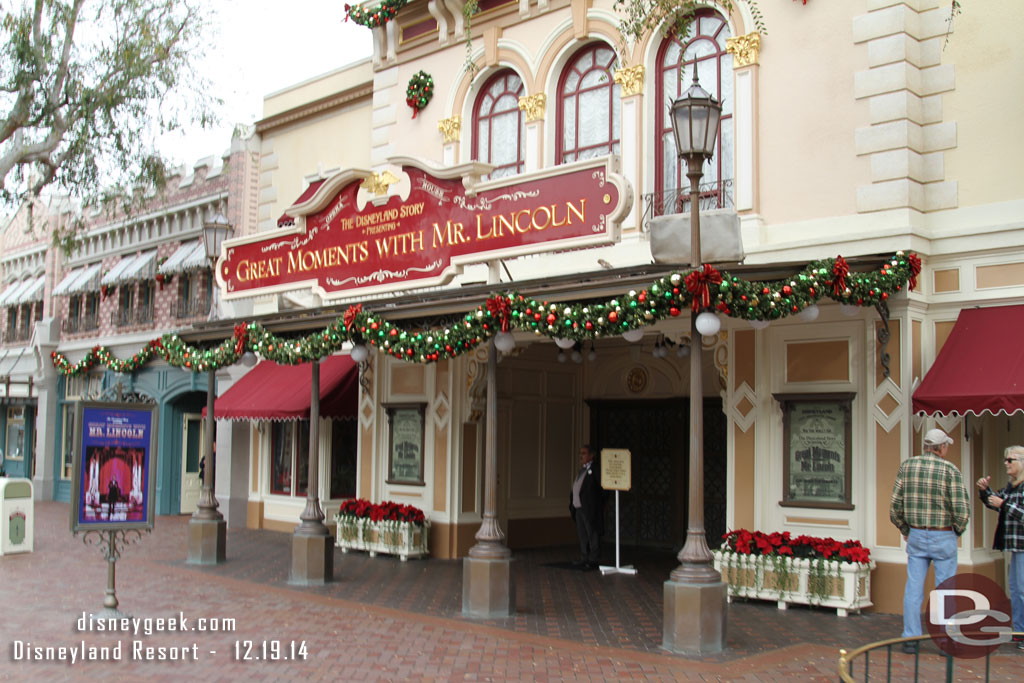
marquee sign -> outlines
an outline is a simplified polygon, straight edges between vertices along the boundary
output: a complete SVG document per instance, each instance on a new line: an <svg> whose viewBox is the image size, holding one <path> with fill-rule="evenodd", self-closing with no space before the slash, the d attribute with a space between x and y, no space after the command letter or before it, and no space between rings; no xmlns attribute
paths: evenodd
<svg viewBox="0 0 1024 683"><path fill-rule="evenodd" d="M546 251L604 245L619 241L619 224L631 207L632 195L627 181L617 173L617 158L608 156L503 179L479 182L492 167L475 162L445 169L433 168L411 158L390 159L398 173L349 170L327 179L311 198L287 210L297 220L294 227L226 241L215 272L225 300L309 287L326 299L444 284L467 264Z"/></svg>

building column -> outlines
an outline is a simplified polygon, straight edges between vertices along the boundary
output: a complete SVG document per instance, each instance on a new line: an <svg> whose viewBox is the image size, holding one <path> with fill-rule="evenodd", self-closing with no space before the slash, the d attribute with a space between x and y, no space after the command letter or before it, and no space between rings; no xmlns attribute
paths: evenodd
<svg viewBox="0 0 1024 683"><path fill-rule="evenodd" d="M626 228L642 229L641 223L643 208L642 197L635 195L641 189L640 176L640 161L642 149L642 112L644 79L645 71L643 64L631 67L618 69L613 74L614 83L620 85L621 111L620 150L621 172L631 185L634 193L633 205L629 215L624 222Z"/></svg>
<svg viewBox="0 0 1024 683"><path fill-rule="evenodd" d="M38 390L35 421L36 436L35 455L37 460L33 480L33 494L36 500L53 500L57 468L63 465L56 462L60 450L55 435L59 418L58 411L58 374L51 360L51 353L56 350L59 337L59 321L54 318L36 323L37 350L42 379L37 386Z"/></svg>
<svg viewBox="0 0 1024 683"><path fill-rule="evenodd" d="M523 111L525 118L525 133L524 172L529 173L540 169L543 165L543 130L546 101L546 96L543 92L532 95L521 97L519 101L519 108Z"/></svg>

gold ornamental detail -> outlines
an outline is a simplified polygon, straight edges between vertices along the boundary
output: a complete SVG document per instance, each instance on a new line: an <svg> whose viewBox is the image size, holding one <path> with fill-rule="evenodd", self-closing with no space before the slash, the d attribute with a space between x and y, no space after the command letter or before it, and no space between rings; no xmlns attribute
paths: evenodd
<svg viewBox="0 0 1024 683"><path fill-rule="evenodd" d="M644 83L645 69L643 65L637 65L632 67L618 69L613 73L613 81L621 86L621 96L626 97L641 94Z"/></svg>
<svg viewBox="0 0 1024 683"><path fill-rule="evenodd" d="M395 183L400 179L389 171L386 170L382 173L375 173L370 177L365 179L360 187L376 196L386 195L390 186Z"/></svg>
<svg viewBox="0 0 1024 683"><path fill-rule="evenodd" d="M440 119L437 124L439 132L441 132L445 143L458 142L461 130L461 116L453 116L448 118Z"/></svg>
<svg viewBox="0 0 1024 683"><path fill-rule="evenodd" d="M526 117L526 122L540 121L544 119L544 112L546 104L546 96L543 92L534 95L521 97L519 100L519 107L524 113Z"/></svg>
<svg viewBox="0 0 1024 683"><path fill-rule="evenodd" d="M757 31L748 34L726 39L727 47L727 52L732 53L734 57L734 69L756 64L758 63L760 44L760 35Z"/></svg>

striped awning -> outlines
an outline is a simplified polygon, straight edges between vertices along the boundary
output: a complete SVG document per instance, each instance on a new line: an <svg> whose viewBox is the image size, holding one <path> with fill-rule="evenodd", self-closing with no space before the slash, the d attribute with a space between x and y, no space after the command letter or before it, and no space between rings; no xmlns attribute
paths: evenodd
<svg viewBox="0 0 1024 683"><path fill-rule="evenodd" d="M151 250L138 255L133 261L120 275L118 282L129 282L144 279L152 278L155 274L154 268L156 255L156 250Z"/></svg>
<svg viewBox="0 0 1024 683"><path fill-rule="evenodd" d="M71 282L64 293L68 295L88 291L97 291L100 286L99 275L101 267L101 263L95 263L83 269L75 280Z"/></svg>
<svg viewBox="0 0 1024 683"><path fill-rule="evenodd" d="M0 302L0 306L7 306L16 305L21 301L20 297L34 284L35 280L34 277L18 282L13 291L5 290L5 296Z"/></svg>
<svg viewBox="0 0 1024 683"><path fill-rule="evenodd" d="M80 277L84 269L74 269L67 273L52 291L52 296L58 296L67 294L67 290L72 283L79 277Z"/></svg>
<svg viewBox="0 0 1024 683"><path fill-rule="evenodd" d="M159 268L159 273L167 275L171 275L184 272L188 269L185 264L190 263L195 252L199 250L205 262L205 250L202 240L192 241L182 243L178 248Z"/></svg>
<svg viewBox="0 0 1024 683"><path fill-rule="evenodd" d="M100 284L110 286L116 285L122 279L122 275L133 265L138 255L132 255L124 257L101 278Z"/></svg>
<svg viewBox="0 0 1024 683"><path fill-rule="evenodd" d="M30 285L20 292L15 294L7 301L7 305L26 303L38 301L42 301L45 282L45 276L41 276L29 280Z"/></svg>
<svg viewBox="0 0 1024 683"><path fill-rule="evenodd" d="M0 293L0 306L6 305L6 301L23 285L23 281L16 281L11 284Z"/></svg>

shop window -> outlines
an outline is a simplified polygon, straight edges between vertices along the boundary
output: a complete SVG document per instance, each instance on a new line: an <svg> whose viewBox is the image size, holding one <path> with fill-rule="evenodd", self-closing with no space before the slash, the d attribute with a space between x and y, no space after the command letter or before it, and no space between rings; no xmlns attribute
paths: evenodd
<svg viewBox="0 0 1024 683"><path fill-rule="evenodd" d="M473 158L496 166L489 177L493 179L516 175L524 171L525 147L525 134L523 114L519 107L519 99L526 93L521 79L513 70L507 69L497 73L486 82L475 102L473 113Z"/></svg>
<svg viewBox="0 0 1024 683"><path fill-rule="evenodd" d="M24 406L10 406L7 410L7 423L4 454L7 460L12 460L21 461L24 457L25 423Z"/></svg>
<svg viewBox="0 0 1024 683"><path fill-rule="evenodd" d="M613 71L616 58L615 52L608 46L599 43L584 48L567 65L561 76L559 86L559 103L557 111L557 163L565 163L619 152L620 126L620 86L613 81Z"/></svg>
<svg viewBox="0 0 1024 683"><path fill-rule="evenodd" d="M726 51L726 38L732 36L728 25L721 15L711 10L700 10L690 25L687 34L680 39L673 37L666 38L659 49L655 107L659 154L656 175L657 186L663 193L676 195L681 190L689 193L685 164L678 157L669 109L673 101L689 88L692 82L693 66L696 61L700 86L722 103L722 114L716 152L711 160L705 164L701 188L703 208L725 208L733 206L731 187L733 180L733 88L732 57ZM678 206L683 211L689 211L688 207Z"/></svg>
<svg viewBox="0 0 1024 683"><path fill-rule="evenodd" d="M309 420L296 421L271 422L270 489L271 494L291 496L306 496L308 476Z"/></svg>
<svg viewBox="0 0 1024 683"><path fill-rule="evenodd" d="M99 398L102 387L102 375L96 374L88 374L75 376L64 376L64 402L61 408L61 440L58 445L60 449L60 465L59 476L61 480L70 480L72 476L72 469L74 449L75 423L75 406L74 401Z"/></svg>
<svg viewBox="0 0 1024 683"><path fill-rule="evenodd" d="M357 454L357 421L353 419L331 421L331 441L330 486L329 495L330 499L352 498L356 496Z"/></svg>

